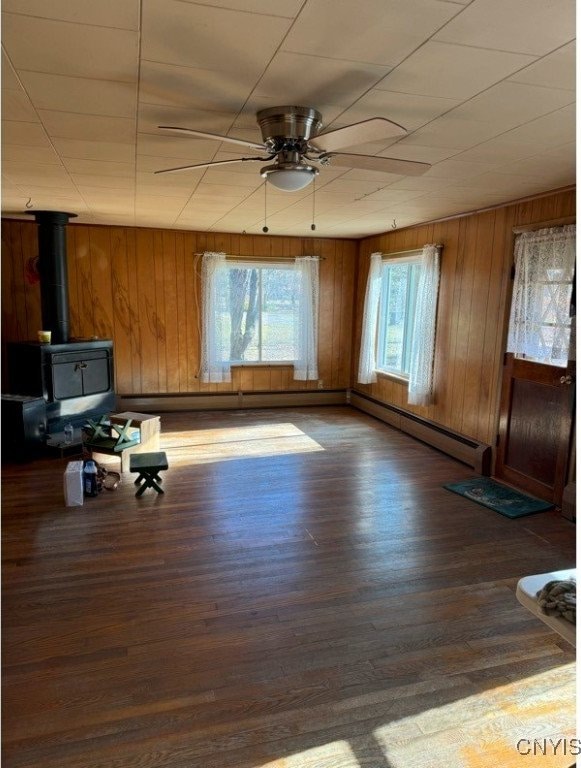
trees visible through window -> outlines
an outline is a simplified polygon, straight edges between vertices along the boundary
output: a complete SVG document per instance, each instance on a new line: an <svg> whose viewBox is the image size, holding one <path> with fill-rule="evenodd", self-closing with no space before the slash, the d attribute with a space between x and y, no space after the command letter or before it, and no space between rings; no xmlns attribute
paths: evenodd
<svg viewBox="0 0 581 768"><path fill-rule="evenodd" d="M299 276L292 266L280 265L258 266L240 266L232 261L219 275L220 284L217 291L216 321L221 327L221 359L233 363L256 362L292 362L297 358L296 337L294 330L294 319L299 289Z"/></svg>

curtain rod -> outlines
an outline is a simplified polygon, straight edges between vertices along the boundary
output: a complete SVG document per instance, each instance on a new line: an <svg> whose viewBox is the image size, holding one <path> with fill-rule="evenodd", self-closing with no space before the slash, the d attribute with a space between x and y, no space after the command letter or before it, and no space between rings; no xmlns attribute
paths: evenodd
<svg viewBox="0 0 581 768"><path fill-rule="evenodd" d="M234 255L226 254L226 260L234 260L251 261L254 259L267 259L271 261L288 262L294 262L296 258L303 258L306 256L286 256L268 255L262 254L258 255L254 254L245 256L241 255ZM324 260L328 257L312 255L311 258L315 258L319 260ZM204 256L204 251L192 254L195 256Z"/></svg>
<svg viewBox="0 0 581 768"><path fill-rule="evenodd" d="M380 253L381 256L390 256L388 257L404 255L415 253L417 253L422 250L423 246L422 247L405 250L394 252L390 252L386 253L379 251L374 251L374 253ZM435 247L441 252L444 248L443 244L435 244Z"/></svg>
<svg viewBox="0 0 581 768"><path fill-rule="evenodd" d="M577 223L576 222L576 216L565 217L541 222L537 222L533 224L518 226L512 229L513 234L520 234L546 228L563 226Z"/></svg>

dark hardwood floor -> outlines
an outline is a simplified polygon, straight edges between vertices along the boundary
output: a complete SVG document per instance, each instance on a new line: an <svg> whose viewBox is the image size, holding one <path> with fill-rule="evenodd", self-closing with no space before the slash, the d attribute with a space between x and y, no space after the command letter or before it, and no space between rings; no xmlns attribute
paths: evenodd
<svg viewBox="0 0 581 768"><path fill-rule="evenodd" d="M170 459L162 496L149 491L137 500L131 474L117 488L74 508L63 507L62 476L67 460L49 459L3 467L3 759L5 768L255 768L281 766L388 768L392 766L371 734L383 722L413 733L413 718L430 709L573 661L573 650L517 603L513 593L519 576L574 566L576 528L554 511L512 521L443 489L442 484L475 475L469 468L348 407L162 415L162 446ZM346 743L346 756L322 748L334 742Z"/></svg>

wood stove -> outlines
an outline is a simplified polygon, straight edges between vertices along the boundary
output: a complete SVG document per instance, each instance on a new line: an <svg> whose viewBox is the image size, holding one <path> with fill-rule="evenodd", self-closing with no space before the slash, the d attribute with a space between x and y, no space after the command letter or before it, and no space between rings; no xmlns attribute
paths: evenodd
<svg viewBox="0 0 581 768"><path fill-rule="evenodd" d="M48 433L60 432L68 421L80 426L87 418L115 410L113 343L107 339L69 339L69 323L66 242L66 224L75 214L53 211L32 211L38 224L39 266L43 330L51 330L51 344L46 344L35 341L8 343L8 375L11 393L20 395L42 397L47 405Z"/></svg>

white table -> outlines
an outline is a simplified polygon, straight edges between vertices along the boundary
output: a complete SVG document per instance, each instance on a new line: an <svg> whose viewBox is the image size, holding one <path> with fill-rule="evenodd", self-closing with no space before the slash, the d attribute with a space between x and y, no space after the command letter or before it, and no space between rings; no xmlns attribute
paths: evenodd
<svg viewBox="0 0 581 768"><path fill-rule="evenodd" d="M563 618L547 616L541 610L537 602L536 594L549 582L554 580L558 581L576 579L576 569L566 570L533 575L520 579L517 585L516 594L517 598L521 604L575 647L576 643L576 626Z"/></svg>

